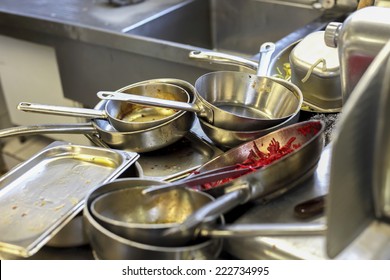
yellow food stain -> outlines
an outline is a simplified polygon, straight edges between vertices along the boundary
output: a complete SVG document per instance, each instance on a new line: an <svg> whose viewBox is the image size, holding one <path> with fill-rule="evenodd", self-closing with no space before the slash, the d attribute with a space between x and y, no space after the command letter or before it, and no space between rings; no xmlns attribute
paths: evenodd
<svg viewBox="0 0 390 280"><path fill-rule="evenodd" d="M54 208L55 211L57 211L61 209L66 205L64 204L62 204Z"/></svg>
<svg viewBox="0 0 390 280"><path fill-rule="evenodd" d="M79 203L79 199L75 198L76 197L72 197L70 198L69 199L69 200L73 206L78 204Z"/></svg>

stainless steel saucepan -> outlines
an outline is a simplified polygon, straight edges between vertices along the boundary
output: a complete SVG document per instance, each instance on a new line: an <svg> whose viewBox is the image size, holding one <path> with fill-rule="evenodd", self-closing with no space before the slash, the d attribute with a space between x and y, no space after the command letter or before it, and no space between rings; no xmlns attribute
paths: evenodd
<svg viewBox="0 0 390 280"><path fill-rule="evenodd" d="M217 72L204 75L197 80L195 86L197 90L195 104L183 104L183 106L176 102L165 102L163 104L157 100L142 98L135 99L134 97L119 93L98 93L99 97L105 99L110 99L125 100L131 102L142 104L152 105L191 111L196 112L198 116L215 126L223 129L236 130L239 123L240 130L258 130L268 128L279 124L298 112L302 101L302 96L296 94L282 84L272 79L265 78L253 79L246 74L230 72ZM274 48L273 44L269 43L263 45L261 51L261 63L268 65ZM259 69L264 69L264 67L259 67ZM222 79L218 78L222 75Z"/></svg>
<svg viewBox="0 0 390 280"><path fill-rule="evenodd" d="M273 126L269 128L251 131L239 130L228 130L217 127L212 125L201 119L199 119L200 126L205 134L218 146L222 148L227 149L233 148L241 144L258 138L276 130L287 126L297 122L299 118L300 111L298 111L293 115L287 119L283 122L277 125ZM300 89L291 83L283 80L277 81L282 84L286 87L290 89L293 93L297 95L297 98L302 95Z"/></svg>
<svg viewBox="0 0 390 280"><path fill-rule="evenodd" d="M276 46L272 43L268 42L261 45L260 50L260 57L256 75L248 74L242 72L232 71L220 71L208 73L198 78L195 83L196 92L199 99L217 103L220 99L225 101L219 105L227 110L234 110L238 108L230 107L231 104L240 103L246 104L246 102L258 104L257 107L266 112L271 109L274 115L278 111L284 112L288 108L290 114L289 117L299 114L303 99L301 91L292 91L290 87L285 85L285 81L267 76L267 73L272 54ZM258 130L263 129L256 125L244 127L242 123L239 124L240 130ZM229 128L219 127L224 129L237 130L237 124L233 127ZM269 128L278 124L274 122Z"/></svg>
<svg viewBox="0 0 390 280"><path fill-rule="evenodd" d="M197 240L193 241L184 236L184 240L180 240L181 236L164 237L165 231L177 226L202 207L215 200L206 193L185 188L181 188L160 193L158 195L148 196L143 195L142 192L146 187L133 186L129 184L126 188L106 193L95 197L91 202L89 210L94 219L107 229L112 232L130 240L156 246L177 246L190 245ZM225 237L243 237L263 235L268 236L314 234L324 234L324 225L310 224L306 223L286 224L229 225L218 225L217 221L213 218L209 222L203 221L202 225L196 230L199 232L198 237L210 237L214 238Z"/></svg>
<svg viewBox="0 0 390 280"><path fill-rule="evenodd" d="M139 242L121 236L109 230L96 220L90 211L92 202L98 197L117 191L124 193L129 189L167 183L163 181L135 178L122 178L100 186L96 188L87 195L83 213L85 225L85 231L91 246L96 255L100 259L118 259L129 260L134 259L139 260L144 259L161 260L170 259L204 259L208 260L217 258L221 252L222 246L222 240L217 238L209 239L202 239L185 246L169 247L163 242L157 242L157 245L152 245ZM178 197L172 196L168 196L168 204L170 200L182 203L177 199L185 197L192 198L196 201L194 205L210 202L213 198L208 195L200 192L193 192L189 193L183 190L182 194L177 192L171 194L180 194ZM149 231L146 229L142 232L148 236ZM185 201L191 205L192 199ZM217 221L223 223L222 217ZM136 200L135 196L128 199ZM131 204L126 203L126 205L131 207ZM174 203L169 205L176 207ZM183 209L174 208L180 211Z"/></svg>
<svg viewBox="0 0 390 280"><path fill-rule="evenodd" d="M146 129L160 125L181 114L176 110L153 106L154 107L136 105L131 103L112 100L105 103L104 109L100 110L83 108L38 104L23 102L18 105L18 109L27 112L32 112L56 115L80 117L103 119L108 120L113 127L118 131L127 132L136 131ZM133 86L129 86L120 90L120 91L128 93L140 98L145 97L163 98L168 101L180 101L187 104L190 100L189 93L184 89L176 85L165 83L152 83Z"/></svg>
<svg viewBox="0 0 390 280"><path fill-rule="evenodd" d="M147 152L156 150L167 146L182 138L191 128L195 117L193 113L181 111L176 117L162 124L151 128L138 131L126 132L117 131L106 119L93 119L90 123L68 124L43 124L28 126L19 126L0 130L0 138L25 135L42 134L94 134L108 146L114 148L137 152ZM193 85L185 81L176 79L154 79L136 83L140 85L154 84L157 82L168 83L182 87L189 93L191 98L190 102L193 102L195 89ZM101 101L96 105L94 109L99 110L104 110L106 101ZM119 91L125 91L128 87L124 87Z"/></svg>

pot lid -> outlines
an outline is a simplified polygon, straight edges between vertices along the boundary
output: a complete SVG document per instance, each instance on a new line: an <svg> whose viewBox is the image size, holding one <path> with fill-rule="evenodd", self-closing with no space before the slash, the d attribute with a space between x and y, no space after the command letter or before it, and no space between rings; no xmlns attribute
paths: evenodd
<svg viewBox="0 0 390 280"><path fill-rule="evenodd" d="M326 46L324 38L324 31L318 31L308 35L300 42L297 45L292 51L290 55L290 61L293 67L297 67L303 69L308 69L313 68L313 72L319 75L327 74L339 71L339 62L338 49Z"/></svg>

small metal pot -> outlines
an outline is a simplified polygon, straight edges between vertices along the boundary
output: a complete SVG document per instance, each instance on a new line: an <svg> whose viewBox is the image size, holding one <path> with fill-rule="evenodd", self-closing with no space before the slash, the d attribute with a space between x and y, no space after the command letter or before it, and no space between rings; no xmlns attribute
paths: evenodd
<svg viewBox="0 0 390 280"><path fill-rule="evenodd" d="M129 179L119 179L108 184L105 184L92 191L87 197L83 212L86 231L90 244L95 253L99 259L116 259L129 260L134 259L138 260L145 259L161 260L176 259L190 260L191 259L214 259L218 257L222 249L222 239L203 239L191 245L178 247L165 247L162 241L160 246L148 245L124 238L110 231L100 224L93 216L90 208L92 203L97 197L110 192L119 190L133 186L147 186L165 184L165 182L155 180L141 179Z"/></svg>
<svg viewBox="0 0 390 280"><path fill-rule="evenodd" d="M22 102L18 105L18 109L27 112L32 112L55 115L105 119L117 130L123 132L130 132L142 130L154 127L163 124L179 115L182 112L172 109L168 109L160 107L147 107L115 100L111 100L106 102L103 110L81 108L50 105ZM179 86L167 83L150 83L132 86L128 86L119 90L125 95L130 92L133 96L143 97L149 97L160 98L165 100L174 101L189 102L191 98L188 92Z"/></svg>

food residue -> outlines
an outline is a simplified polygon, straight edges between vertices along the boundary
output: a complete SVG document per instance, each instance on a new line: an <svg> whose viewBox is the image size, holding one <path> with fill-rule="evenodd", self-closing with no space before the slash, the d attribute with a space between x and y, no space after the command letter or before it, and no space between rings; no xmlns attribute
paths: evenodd
<svg viewBox="0 0 390 280"><path fill-rule="evenodd" d="M274 138L272 138L266 149L266 152L262 152L255 141L253 141L253 147L249 152L246 159L241 163L236 164L235 170L244 169L248 169L248 171L243 174L239 176L226 178L213 182L201 185L201 190L206 190L220 185L231 181L234 179L255 171L274 162L279 159L291 153L295 150L301 147L301 143L294 143L297 137L291 136L288 140L283 146ZM300 126L297 130L298 134L305 137L309 136L311 137L317 134L321 129L321 122L311 122L306 125ZM261 143L261 147L265 144Z"/></svg>
<svg viewBox="0 0 390 280"><path fill-rule="evenodd" d="M292 152L296 149L300 147L300 144L296 144L292 143L296 140L296 137L291 137L285 145L281 146L279 142L273 138L270 142L267 148L267 152L262 152L257 145L255 141L253 141L253 147L250 151L246 159L242 163L236 164L236 170L241 169L249 169L246 173L237 177L231 177L223 179L213 182L204 184L201 186L203 190L209 189L231 181L239 177L244 175L255 171L262 167L266 166L279 159Z"/></svg>

